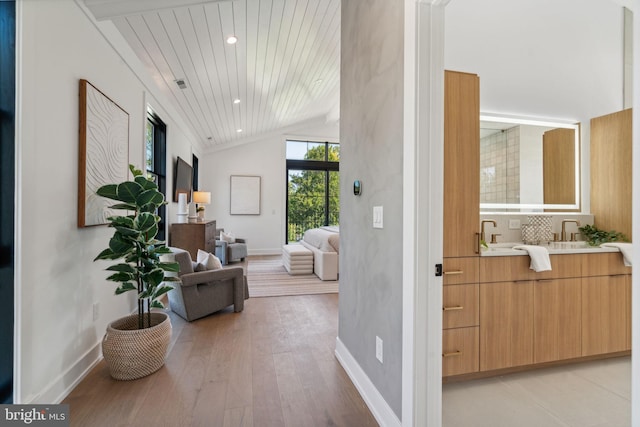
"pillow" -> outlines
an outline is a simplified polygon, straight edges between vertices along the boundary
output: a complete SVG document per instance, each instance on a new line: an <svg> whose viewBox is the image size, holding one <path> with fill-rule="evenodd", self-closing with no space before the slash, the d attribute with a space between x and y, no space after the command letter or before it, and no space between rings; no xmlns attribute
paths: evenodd
<svg viewBox="0 0 640 427"><path fill-rule="evenodd" d="M235 243L236 240L234 235L231 232L227 233L226 233L222 231L220 234L220 240L224 241L228 243Z"/></svg>
<svg viewBox="0 0 640 427"><path fill-rule="evenodd" d="M193 261L192 263L193 267L193 271L196 272L205 271L206 269L206 268L203 264Z"/></svg>
<svg viewBox="0 0 640 427"><path fill-rule="evenodd" d="M216 270L222 268L222 264L219 258L212 254L205 251L199 249L197 255L197 264L204 266L204 270ZM201 271L197 269L193 269L196 271Z"/></svg>

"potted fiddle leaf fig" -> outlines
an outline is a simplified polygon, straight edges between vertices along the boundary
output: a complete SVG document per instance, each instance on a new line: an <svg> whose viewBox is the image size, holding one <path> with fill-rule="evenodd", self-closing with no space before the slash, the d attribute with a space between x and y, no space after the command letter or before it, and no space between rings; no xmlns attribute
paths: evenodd
<svg viewBox="0 0 640 427"><path fill-rule="evenodd" d="M163 365L171 336L171 324L167 313L151 310L155 308L165 308L159 298L173 288L165 282L176 281L175 277L168 277L165 272L178 272L178 263L161 261L161 255L172 253L162 242L156 239L160 218L156 213L158 208L166 203L164 196L158 189L156 183L144 176L141 171L130 165L133 181L104 185L97 190L97 194L117 202L110 208L126 211L124 215L108 217L109 226L115 229L108 246L93 260L118 260L106 269L113 273L106 279L119 284L115 291L116 296L133 290L137 295L137 313L117 320L108 325L102 344L103 355L112 377L121 380L137 379L155 372Z"/></svg>

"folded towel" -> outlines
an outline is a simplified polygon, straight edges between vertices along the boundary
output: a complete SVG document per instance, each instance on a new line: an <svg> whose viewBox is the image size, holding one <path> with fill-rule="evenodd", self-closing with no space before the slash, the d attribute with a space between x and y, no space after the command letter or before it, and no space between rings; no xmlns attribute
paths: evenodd
<svg viewBox="0 0 640 427"><path fill-rule="evenodd" d="M523 250L528 252L531 260L530 269L531 269L537 272L546 271L552 270L551 265L549 254L548 250L544 247L532 245L521 245L517 246L514 246L513 249Z"/></svg>
<svg viewBox="0 0 640 427"><path fill-rule="evenodd" d="M631 243L625 243L614 242L610 243L605 243L600 245L600 247L608 247L617 248L621 253L623 257L624 265L627 266L632 266L632 260L633 256L632 245Z"/></svg>

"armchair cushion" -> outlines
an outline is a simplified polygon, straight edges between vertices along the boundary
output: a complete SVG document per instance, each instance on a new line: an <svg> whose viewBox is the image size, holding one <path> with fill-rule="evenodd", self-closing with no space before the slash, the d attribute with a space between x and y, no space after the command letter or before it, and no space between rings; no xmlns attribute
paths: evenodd
<svg viewBox="0 0 640 427"><path fill-rule="evenodd" d="M198 249L197 256L197 264L204 266L204 270L214 270L221 269L222 265L221 260L214 255L205 251ZM201 269L197 268L194 270L198 271Z"/></svg>

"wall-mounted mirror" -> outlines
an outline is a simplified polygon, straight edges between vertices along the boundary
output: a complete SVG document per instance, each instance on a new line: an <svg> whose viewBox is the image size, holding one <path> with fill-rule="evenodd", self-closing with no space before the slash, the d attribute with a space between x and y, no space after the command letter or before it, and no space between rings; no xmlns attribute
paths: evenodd
<svg viewBox="0 0 640 427"><path fill-rule="evenodd" d="M534 120L523 118L483 114L480 118L480 211L515 211L519 212L542 211L580 211L580 125L574 123Z"/></svg>

